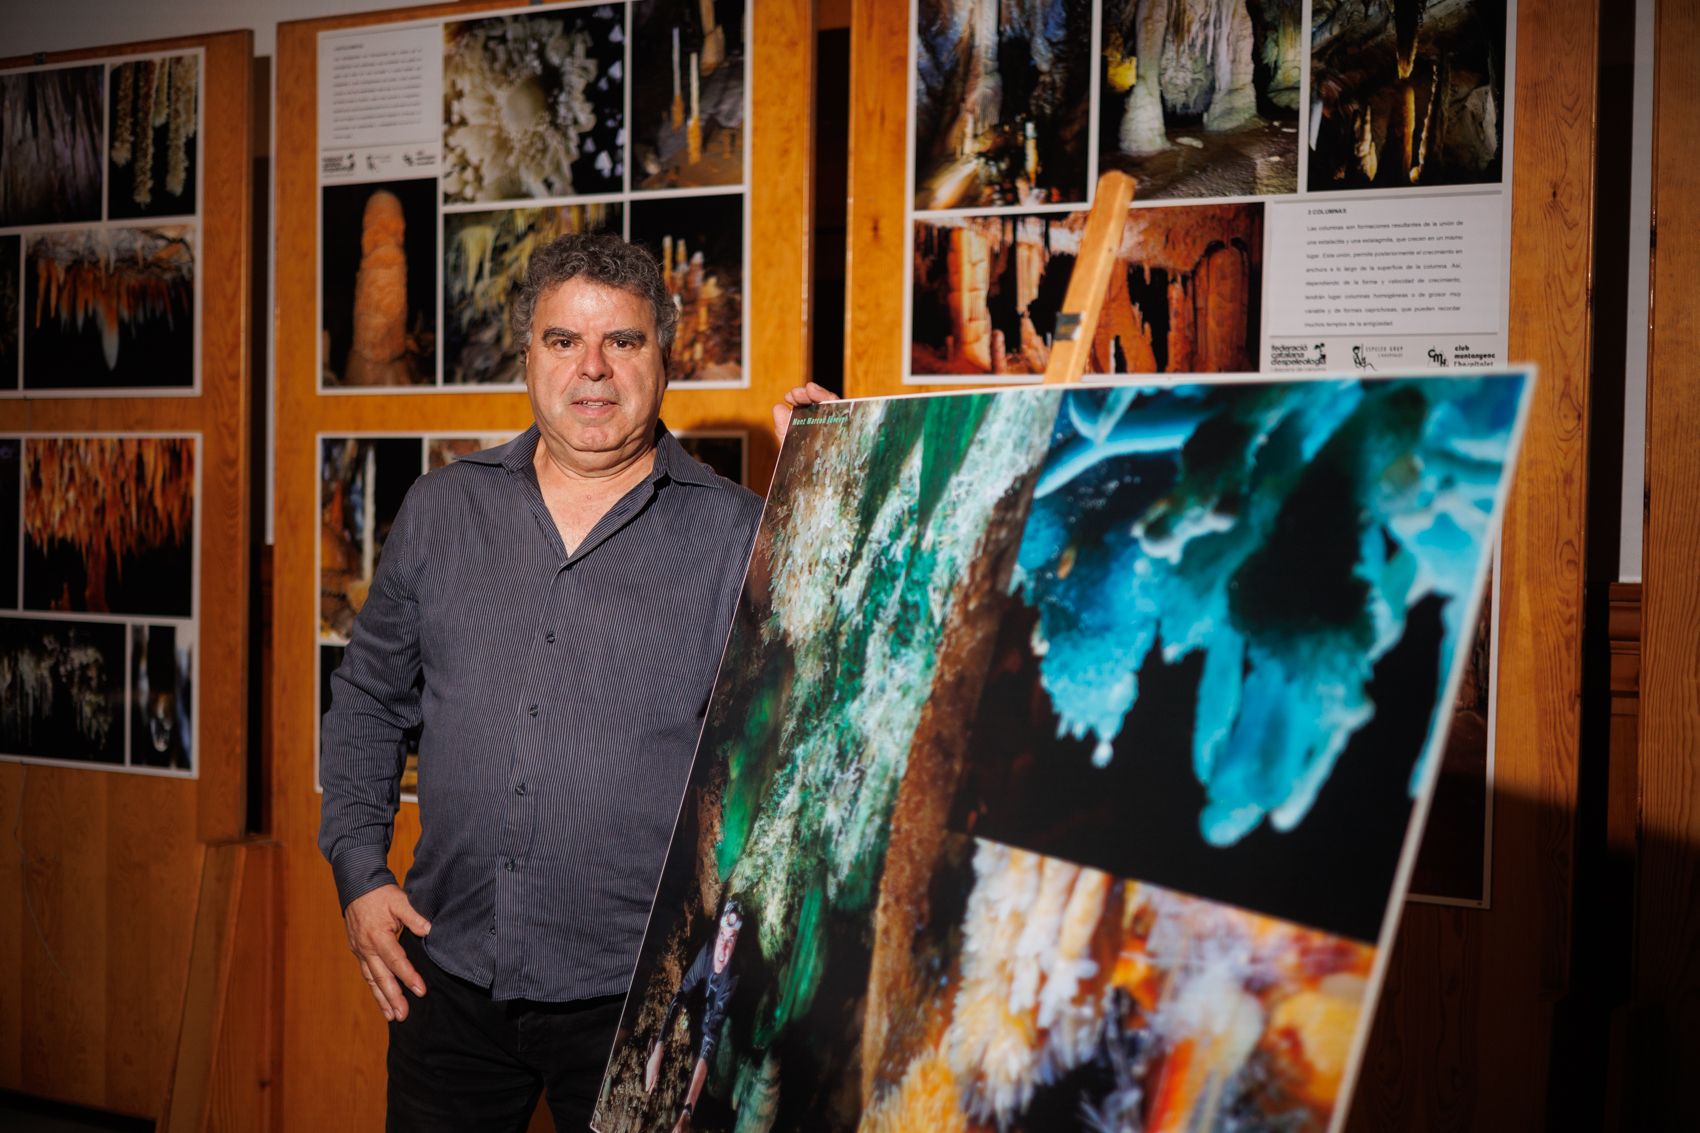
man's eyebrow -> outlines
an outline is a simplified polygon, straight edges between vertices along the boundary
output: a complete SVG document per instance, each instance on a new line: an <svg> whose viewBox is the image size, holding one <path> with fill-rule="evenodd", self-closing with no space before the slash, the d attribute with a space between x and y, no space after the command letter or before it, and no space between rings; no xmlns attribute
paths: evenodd
<svg viewBox="0 0 1700 1133"><path fill-rule="evenodd" d="M556 326L547 326L541 330L540 337L545 338L556 336L575 340L581 337L578 331Z"/></svg>
<svg viewBox="0 0 1700 1133"><path fill-rule="evenodd" d="M604 336L609 339L620 337L634 339L640 342L647 341L647 335L641 328L635 327L615 328Z"/></svg>

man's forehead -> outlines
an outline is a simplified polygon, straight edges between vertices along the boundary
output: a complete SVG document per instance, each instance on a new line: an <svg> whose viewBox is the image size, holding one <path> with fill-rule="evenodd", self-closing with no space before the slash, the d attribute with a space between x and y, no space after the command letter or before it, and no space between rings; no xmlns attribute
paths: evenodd
<svg viewBox="0 0 1700 1133"><path fill-rule="evenodd" d="M581 324L615 322L649 332L654 331L654 314L646 297L627 289L579 277L574 277L544 290L538 297L537 310L544 322L572 329L582 329L572 324Z"/></svg>

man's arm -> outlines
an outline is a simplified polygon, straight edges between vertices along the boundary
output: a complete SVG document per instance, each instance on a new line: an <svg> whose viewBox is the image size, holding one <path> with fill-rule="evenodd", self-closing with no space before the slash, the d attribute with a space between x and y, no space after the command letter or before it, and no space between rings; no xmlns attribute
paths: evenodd
<svg viewBox="0 0 1700 1133"><path fill-rule="evenodd" d="M404 926L422 937L430 924L414 910L387 865L405 750L405 733L419 723L419 613L414 589L421 563L413 537L412 512L417 506L417 491L409 491L390 533L366 602L359 615L341 666L332 676L332 703L322 725L320 775L323 792L319 846L332 867L351 949L360 960L362 974L387 1019L405 1019L408 1007L400 982L422 996L425 985L399 945L398 935Z"/></svg>

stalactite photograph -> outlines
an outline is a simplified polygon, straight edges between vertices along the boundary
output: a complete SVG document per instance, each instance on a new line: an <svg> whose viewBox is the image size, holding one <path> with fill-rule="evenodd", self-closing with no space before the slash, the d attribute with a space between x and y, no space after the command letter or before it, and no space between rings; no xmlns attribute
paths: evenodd
<svg viewBox="0 0 1700 1133"><path fill-rule="evenodd" d="M1301 0L1102 0L1102 54L1098 73L1100 169L1120 169L1135 176L1137 199L1220 197L1291 193L1297 190L1300 86L1304 41Z"/></svg>
<svg viewBox="0 0 1700 1133"><path fill-rule="evenodd" d="M127 389L192 387L195 375L195 294L197 270L193 228L187 226L113 227L37 233L25 236L23 380L25 389Z"/></svg>
<svg viewBox="0 0 1700 1133"><path fill-rule="evenodd" d="M1255 371L1260 332L1263 206L1255 203L1131 209L1120 251L1122 270L1113 271L1088 366L1090 374ZM911 372L917 376L1042 374L1049 359L1056 319L1078 252L1087 213L919 219L914 226Z"/></svg>
<svg viewBox="0 0 1700 1133"><path fill-rule="evenodd" d="M606 5L444 24L444 109L442 195L445 203L535 199L622 191L624 178L625 14L623 6Z"/></svg>
<svg viewBox="0 0 1700 1133"><path fill-rule="evenodd" d="M0 609L19 609L19 586L20 543L22 535L20 502L22 441L16 437L0 438L0 534L0 583Z"/></svg>
<svg viewBox="0 0 1700 1133"><path fill-rule="evenodd" d="M320 462L320 636L345 642L369 592L384 543L407 491L424 470L423 441L418 437L322 438Z"/></svg>
<svg viewBox="0 0 1700 1133"><path fill-rule="evenodd" d="M662 265L666 285L681 313L667 371L672 382L737 383L743 381L742 354L744 196L740 194L639 199L630 203L630 241L645 245Z"/></svg>
<svg viewBox="0 0 1700 1133"><path fill-rule="evenodd" d="M443 278L444 361L443 378L445 385L520 385L524 380L521 345L514 341L507 314L525 276L532 251L563 234L597 231L622 231L622 204L608 203L449 213L443 216L444 265Z"/></svg>
<svg viewBox="0 0 1700 1133"><path fill-rule="evenodd" d="M346 646L320 644L318 652L319 708L321 719L332 704L333 689L331 677L342 661ZM405 754L403 771L400 780L400 792L405 797L416 797L418 788L418 751L422 729L416 728L404 733Z"/></svg>
<svg viewBox="0 0 1700 1133"><path fill-rule="evenodd" d="M1088 198L1088 158L1091 85L1094 66L1091 56L1092 0L920 0L916 11L914 141L916 211L993 206L1021 206L1084 201Z"/></svg>
<svg viewBox="0 0 1700 1133"><path fill-rule="evenodd" d="M324 386L366 387L432 385L436 382L437 241L436 180L326 186L322 191L321 232L321 381Z"/></svg>
<svg viewBox="0 0 1700 1133"><path fill-rule="evenodd" d="M197 191L199 84L199 61L196 55L180 55L112 64L108 79L109 114L107 152L108 218L113 219L144 217L190 216L196 213Z"/></svg>
<svg viewBox="0 0 1700 1133"><path fill-rule="evenodd" d="M743 0L642 0L634 6L633 85L632 89L634 189L657 189L742 184L744 179L745 9Z"/></svg>
<svg viewBox="0 0 1700 1133"><path fill-rule="evenodd" d="M181 617L193 615L195 499L195 441L184 437L109 436L105 437L32 437L25 439L23 464L24 606L29 609Z"/></svg>
<svg viewBox="0 0 1700 1133"><path fill-rule="evenodd" d="M680 432L674 434L686 452L721 476L735 483L747 485L747 436L741 433Z"/></svg>
<svg viewBox="0 0 1700 1133"><path fill-rule="evenodd" d="M0 755L109 764L124 763L125 636L126 625L3 617L0 621Z"/></svg>
<svg viewBox="0 0 1700 1133"><path fill-rule="evenodd" d="M103 161L100 154L103 128L102 82L104 67L98 64L0 75L0 227L97 221L101 219Z"/></svg>
<svg viewBox="0 0 1700 1133"><path fill-rule="evenodd" d="M131 625L130 766L189 771L193 769L194 738L193 734L191 629L167 625Z"/></svg>
<svg viewBox="0 0 1700 1133"><path fill-rule="evenodd" d="M1335 1114L1347 1065L1365 1037L1376 940L1402 892L1397 873L1408 825L1430 779L1529 384L1517 373L1480 377L1039 388L852 402L802 410L782 451L594 1122L602 1133L666 1132L689 1099L695 1130L1233 1129L1255 1133L1321 1133ZM713 1009L699 1004L691 974L711 947L722 993Z"/></svg>
<svg viewBox="0 0 1700 1133"><path fill-rule="evenodd" d="M1498 183L1504 171L1506 4L1498 0L1315 0L1312 11L1308 189L1317 190Z"/></svg>
<svg viewBox="0 0 1700 1133"><path fill-rule="evenodd" d="M17 235L2 235L0 239L0 388L17 389L20 381L20 310L22 299L21 273L22 239Z"/></svg>

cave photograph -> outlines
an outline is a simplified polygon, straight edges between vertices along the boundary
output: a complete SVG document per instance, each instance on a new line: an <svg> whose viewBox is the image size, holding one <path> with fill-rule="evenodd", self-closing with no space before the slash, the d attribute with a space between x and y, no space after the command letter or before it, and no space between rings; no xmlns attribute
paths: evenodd
<svg viewBox="0 0 1700 1133"><path fill-rule="evenodd" d="M103 65L97 64L0 75L0 227L101 220L102 206Z"/></svg>
<svg viewBox="0 0 1700 1133"><path fill-rule="evenodd" d="M634 189L648 190L742 184L744 180L745 91L744 0L645 0L633 7L632 93Z"/></svg>
<svg viewBox="0 0 1700 1133"><path fill-rule="evenodd" d="M193 769L192 699L192 627L140 624L131 626L130 765L187 772Z"/></svg>
<svg viewBox="0 0 1700 1133"><path fill-rule="evenodd" d="M435 179L325 186L321 195L321 382L324 387L429 386L436 383L438 257Z"/></svg>
<svg viewBox="0 0 1700 1133"><path fill-rule="evenodd" d="M1261 321L1263 204L1254 203L1131 209L1120 248L1121 271L1113 271L1088 365L1092 374L1255 371ZM1088 216L1085 211L1065 214L940 217L915 222L910 372L917 378L969 375L1031 375L1044 373L1058 315Z"/></svg>
<svg viewBox="0 0 1700 1133"><path fill-rule="evenodd" d="M648 248L662 267L664 284L680 312L668 367L670 382L742 383L742 364L744 195L734 194L642 198L629 204L629 239Z"/></svg>
<svg viewBox="0 0 1700 1133"><path fill-rule="evenodd" d="M0 753L19 757L120 765L124 763L124 715L125 626L119 623L0 617Z"/></svg>
<svg viewBox="0 0 1700 1133"><path fill-rule="evenodd" d="M112 64L109 76L110 111L107 137L108 219L194 215L197 210L197 183L199 107L199 57L193 53Z"/></svg>
<svg viewBox="0 0 1700 1133"><path fill-rule="evenodd" d="M1092 12L1089 0L918 0L915 32L914 209L920 211L1083 202L1089 198L1088 153Z"/></svg>
<svg viewBox="0 0 1700 1133"><path fill-rule="evenodd" d="M1311 191L1500 183L1503 174L1505 111L1504 81L1507 20L1504 0L1315 0L1313 7L1307 186Z"/></svg>
<svg viewBox="0 0 1700 1133"><path fill-rule="evenodd" d="M14 234L0 237L0 388L17 389L20 379L19 329L21 294L21 236Z"/></svg>
<svg viewBox="0 0 1700 1133"><path fill-rule="evenodd" d="M1103 0L1102 47L1098 78L1100 169L1120 169L1135 177L1137 200L1285 194L1296 191L1303 41L1301 0Z"/></svg>
<svg viewBox="0 0 1700 1133"><path fill-rule="evenodd" d="M189 388L195 383L195 228L186 224L154 227L98 227L37 232L25 236L23 358L24 389L102 389Z"/></svg>

